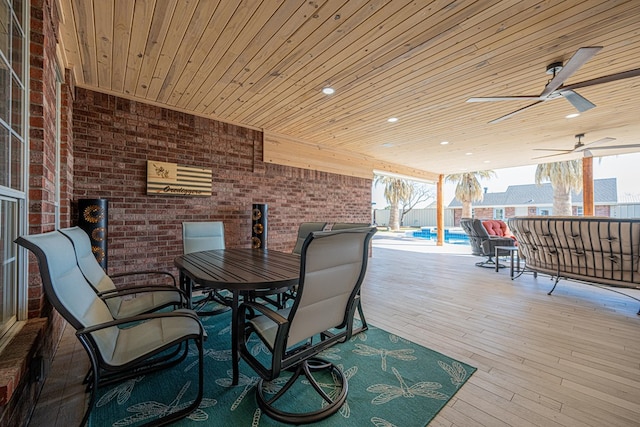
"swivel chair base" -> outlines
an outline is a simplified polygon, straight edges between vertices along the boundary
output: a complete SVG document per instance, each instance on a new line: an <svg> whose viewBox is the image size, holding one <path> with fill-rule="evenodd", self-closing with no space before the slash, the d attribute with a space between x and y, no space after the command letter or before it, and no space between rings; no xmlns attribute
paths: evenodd
<svg viewBox="0 0 640 427"><path fill-rule="evenodd" d="M261 410L272 419L285 423L298 425L316 422L324 419L334 414L339 410L346 400L348 389L348 383L343 372L335 365L319 358L311 358L298 365L292 375L277 393L268 399L265 395L266 391L272 390L272 385L261 379L257 385L256 392L257 402ZM320 409L302 413L284 411L275 406L276 402L296 383L300 376L304 377L315 390L324 400ZM332 373L336 381L335 390L329 396L313 376L312 371L327 370ZM283 399L284 403L291 399Z"/></svg>

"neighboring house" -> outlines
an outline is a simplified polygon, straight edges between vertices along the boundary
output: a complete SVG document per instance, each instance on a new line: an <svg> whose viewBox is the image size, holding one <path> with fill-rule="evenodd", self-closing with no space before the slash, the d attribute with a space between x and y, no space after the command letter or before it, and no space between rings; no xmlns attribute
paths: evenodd
<svg viewBox="0 0 640 427"><path fill-rule="evenodd" d="M553 188L549 182L541 185L531 184L509 186L505 192L495 193L485 192L483 200L473 203L473 217L481 219L505 219L517 216L553 215ZM611 217L618 203L616 178L594 179L594 192L595 216ZM581 216L583 212L583 205L582 192L578 193L572 192L572 212L574 216ZM447 208L454 210L454 221L457 226L460 222L463 204L454 198Z"/></svg>

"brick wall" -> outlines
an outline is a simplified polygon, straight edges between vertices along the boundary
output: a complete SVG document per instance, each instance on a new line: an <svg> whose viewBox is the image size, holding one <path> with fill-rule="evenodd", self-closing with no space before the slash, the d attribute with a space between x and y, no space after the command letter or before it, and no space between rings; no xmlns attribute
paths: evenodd
<svg viewBox="0 0 640 427"><path fill-rule="evenodd" d="M370 222L371 180L270 164L262 162L262 132L78 88L73 108L74 202L82 198L105 198L109 200L109 237L108 242L109 272L114 273L140 267L149 268L173 268L173 259L182 253L181 225L183 221L222 220L225 225L225 238L227 247L251 247L251 209L253 203L268 203L268 248L289 251L294 248L298 224L305 221L350 222ZM213 169L213 193L210 198L146 195L146 160L155 160Z"/></svg>

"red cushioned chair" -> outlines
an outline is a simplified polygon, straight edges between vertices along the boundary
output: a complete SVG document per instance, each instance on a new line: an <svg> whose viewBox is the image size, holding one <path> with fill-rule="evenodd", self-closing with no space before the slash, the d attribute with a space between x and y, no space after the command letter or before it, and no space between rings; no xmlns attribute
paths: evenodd
<svg viewBox="0 0 640 427"><path fill-rule="evenodd" d="M495 268L497 260L494 261L495 251L496 246L515 246L517 242L513 238L496 235L492 235L482 221L478 219L466 218L462 218L460 224L469 238L472 249L472 254L474 255L486 257L486 260L476 263L476 266L490 268ZM493 225L492 223L491 227L492 231L497 232L496 229L503 229L499 224ZM507 251L499 252L499 256L508 255ZM502 268L505 266L498 263L498 268Z"/></svg>

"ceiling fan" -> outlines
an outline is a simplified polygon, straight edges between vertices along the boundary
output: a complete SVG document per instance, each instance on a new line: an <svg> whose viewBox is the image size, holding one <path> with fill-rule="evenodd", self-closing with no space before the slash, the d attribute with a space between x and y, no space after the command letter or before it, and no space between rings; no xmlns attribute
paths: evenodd
<svg viewBox="0 0 640 427"><path fill-rule="evenodd" d="M575 153L582 153L584 157L592 157L593 155L592 151L595 150L618 149L627 148L640 148L640 144L616 145L599 146L611 141L615 141L615 138L607 137L586 144L582 142L582 138L584 138L585 134L576 134L577 141L573 149L566 150L562 149L533 149L536 151L557 151L559 153L533 158L534 159L538 159L570 154Z"/></svg>
<svg viewBox="0 0 640 427"><path fill-rule="evenodd" d="M595 107L595 105L574 91L574 89L640 76L640 68L630 70L564 86L563 83L581 67L586 62L601 50L601 46L585 47L579 48L573 56L564 65L560 62L556 62L547 66L546 73L553 75L552 79L548 82L541 94L537 96L509 96L487 97L474 97L470 98L465 102L487 102L511 100L535 100L535 102L489 122L490 123L496 123L511 117L518 113L542 102L562 97L568 100L579 112L583 112Z"/></svg>

